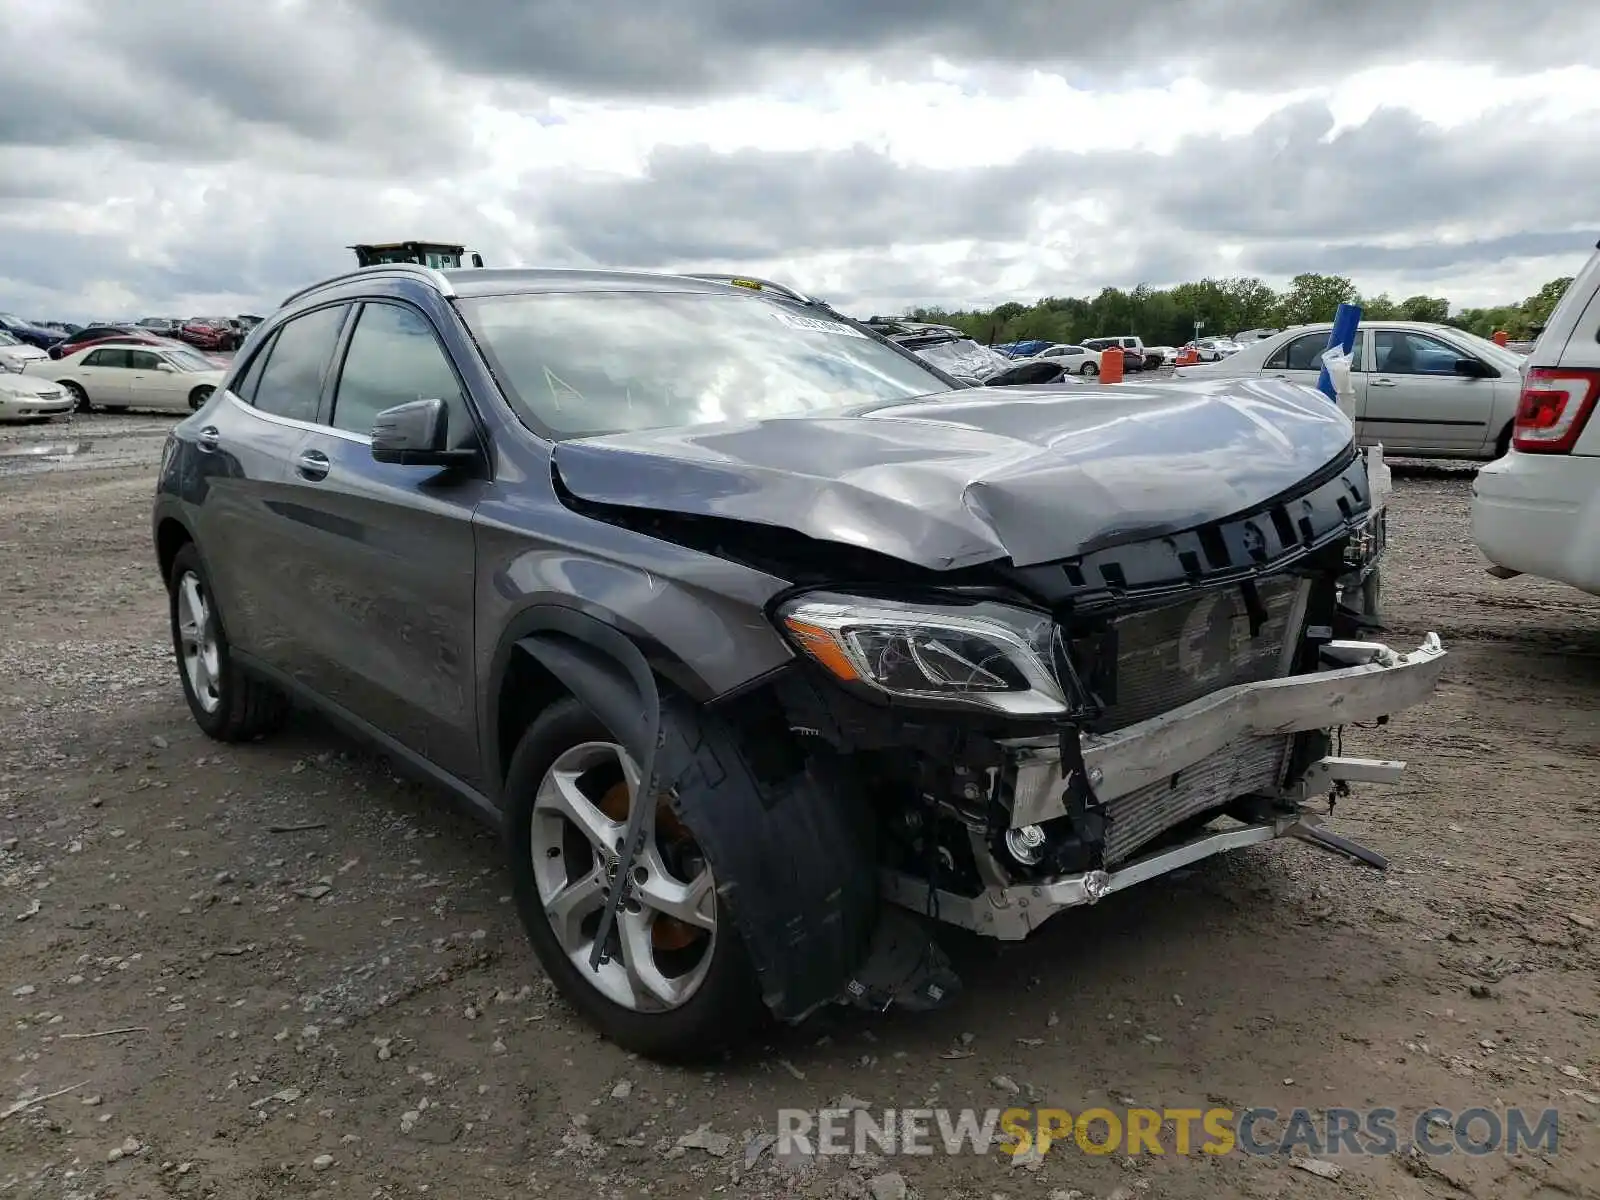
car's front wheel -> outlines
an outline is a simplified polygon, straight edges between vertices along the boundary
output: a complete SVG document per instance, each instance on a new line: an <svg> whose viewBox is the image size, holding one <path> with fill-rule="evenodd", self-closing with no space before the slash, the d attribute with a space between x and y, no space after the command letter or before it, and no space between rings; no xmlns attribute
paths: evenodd
<svg viewBox="0 0 1600 1200"><path fill-rule="evenodd" d="M207 735L224 742L246 741L271 733L281 726L288 711L287 699L274 687L245 673L233 662L221 615L198 552L191 542L177 552L169 576L169 613L175 657L185 698L194 720Z"/></svg>
<svg viewBox="0 0 1600 1200"><path fill-rule="evenodd" d="M758 1022L762 1008L752 966L693 833L663 797L640 798L639 767L614 735L576 700L562 700L543 712L520 739L507 776L505 826L514 894L527 935L544 968L568 1001L608 1039L648 1057L671 1060L703 1058L738 1043ZM627 880L617 878L624 831L635 803L654 803L654 835L635 859ZM605 907L615 888L626 888L597 970L589 964Z"/></svg>
<svg viewBox="0 0 1600 1200"><path fill-rule="evenodd" d="M88 413L92 411L92 404L86 390L80 385L74 381L66 380L61 382L63 389L74 399L74 411L80 413Z"/></svg>
<svg viewBox="0 0 1600 1200"><path fill-rule="evenodd" d="M195 388L191 391L188 398L191 411L197 411L207 402L215 389L209 385L203 385Z"/></svg>

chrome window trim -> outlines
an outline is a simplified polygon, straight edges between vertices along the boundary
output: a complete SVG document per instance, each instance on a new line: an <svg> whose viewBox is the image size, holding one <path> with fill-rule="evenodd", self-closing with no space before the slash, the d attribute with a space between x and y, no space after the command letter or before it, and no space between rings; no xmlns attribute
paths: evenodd
<svg viewBox="0 0 1600 1200"><path fill-rule="evenodd" d="M371 447L371 436L362 435L324 425L269 413L248 403L227 388L224 392L224 398L243 411L261 420L287 428L333 436L352 443Z"/></svg>

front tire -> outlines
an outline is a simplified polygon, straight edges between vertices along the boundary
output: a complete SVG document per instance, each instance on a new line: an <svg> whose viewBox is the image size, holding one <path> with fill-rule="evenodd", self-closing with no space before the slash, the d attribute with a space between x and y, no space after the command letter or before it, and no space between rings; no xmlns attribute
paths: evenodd
<svg viewBox="0 0 1600 1200"><path fill-rule="evenodd" d="M189 405L192 411L197 411L209 400L215 389L209 385L203 385L193 389L188 397Z"/></svg>
<svg viewBox="0 0 1600 1200"><path fill-rule="evenodd" d="M250 741L274 732L283 724L288 712L288 700L278 689L241 671L233 661L220 613L198 552L192 543L182 547L175 557L169 577L169 614L174 651L184 695L194 720L207 735L222 742Z"/></svg>
<svg viewBox="0 0 1600 1200"><path fill-rule="evenodd" d="M80 385L74 381L66 380L61 382L63 387L73 398L75 403L74 412L86 414L92 412L92 404L86 390Z"/></svg>
<svg viewBox="0 0 1600 1200"><path fill-rule="evenodd" d="M1506 457L1510 452L1514 429L1514 422L1507 425L1496 441L1495 460Z"/></svg>
<svg viewBox="0 0 1600 1200"><path fill-rule="evenodd" d="M664 802L657 802L655 838L636 859L628 894L617 913L608 958L596 972L588 963L602 909L616 881L617 851L631 806L639 801L638 767L612 733L574 698L552 704L524 733L512 758L505 787L506 845L514 893L525 932L547 973L569 1003L609 1040L647 1057L668 1061L701 1060L742 1042L764 1014L753 968L693 834Z"/></svg>

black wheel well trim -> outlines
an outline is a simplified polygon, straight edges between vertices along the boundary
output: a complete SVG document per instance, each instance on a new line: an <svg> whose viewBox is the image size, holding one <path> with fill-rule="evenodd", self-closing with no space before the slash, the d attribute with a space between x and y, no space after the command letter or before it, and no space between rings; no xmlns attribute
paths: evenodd
<svg viewBox="0 0 1600 1200"><path fill-rule="evenodd" d="M814 765L782 783L764 783L755 775L740 744L740 732L714 706L698 703L674 688L662 688L642 648L622 629L575 608L554 604L534 607L506 654L524 653L540 662L633 753L647 794L664 795L697 835L718 877L718 894L732 902L731 913L757 974L764 1004L779 1019L794 1021L838 996L867 950L878 912L870 834L860 828L866 808L848 784ZM618 854L617 876L627 878L652 805L635 804ZM594 940L601 945L625 891L617 889Z"/></svg>
<svg viewBox="0 0 1600 1200"><path fill-rule="evenodd" d="M525 642L532 637L555 635L582 643L612 659L637 689L640 678L648 679L653 697L657 675L698 703L708 703L718 697L714 689L695 670L651 636L624 619L594 607L545 599L518 610L503 626L491 663L483 696L481 721L485 732L484 742L485 779L492 783L495 795L500 791L512 746L502 745L500 735L500 710L506 677L513 667L514 654L528 654L539 661ZM571 693L571 684L557 676L557 681Z"/></svg>
<svg viewBox="0 0 1600 1200"><path fill-rule="evenodd" d="M154 537L159 569L164 587L170 582L171 567L177 555L186 544L197 545L193 534L184 521L169 511L158 510L156 514ZM197 546L196 553L201 554Z"/></svg>
<svg viewBox="0 0 1600 1200"><path fill-rule="evenodd" d="M662 723L662 698L654 673L641 648L622 630L575 608L548 606L534 618L534 628L513 644L535 658L622 741L635 758L645 797L662 793L665 781L659 778ZM647 835L646 822L655 819L651 804L634 803L618 851L617 877L626 879ZM591 970L598 970L626 888L617 888L602 910L588 965Z"/></svg>

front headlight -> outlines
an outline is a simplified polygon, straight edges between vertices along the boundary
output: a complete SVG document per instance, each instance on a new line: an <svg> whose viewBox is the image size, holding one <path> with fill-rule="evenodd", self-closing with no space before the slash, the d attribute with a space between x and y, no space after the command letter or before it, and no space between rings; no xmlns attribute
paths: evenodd
<svg viewBox="0 0 1600 1200"><path fill-rule="evenodd" d="M778 611L779 624L797 649L843 683L919 704L975 708L1012 716L1044 716L1066 714L1071 706L1052 666L1055 625L1049 615L994 602L929 605L812 592L785 603Z"/></svg>
<svg viewBox="0 0 1600 1200"><path fill-rule="evenodd" d="M23 367L21 361L13 360L0 359L0 372L6 372L19 374L23 373Z"/></svg>

